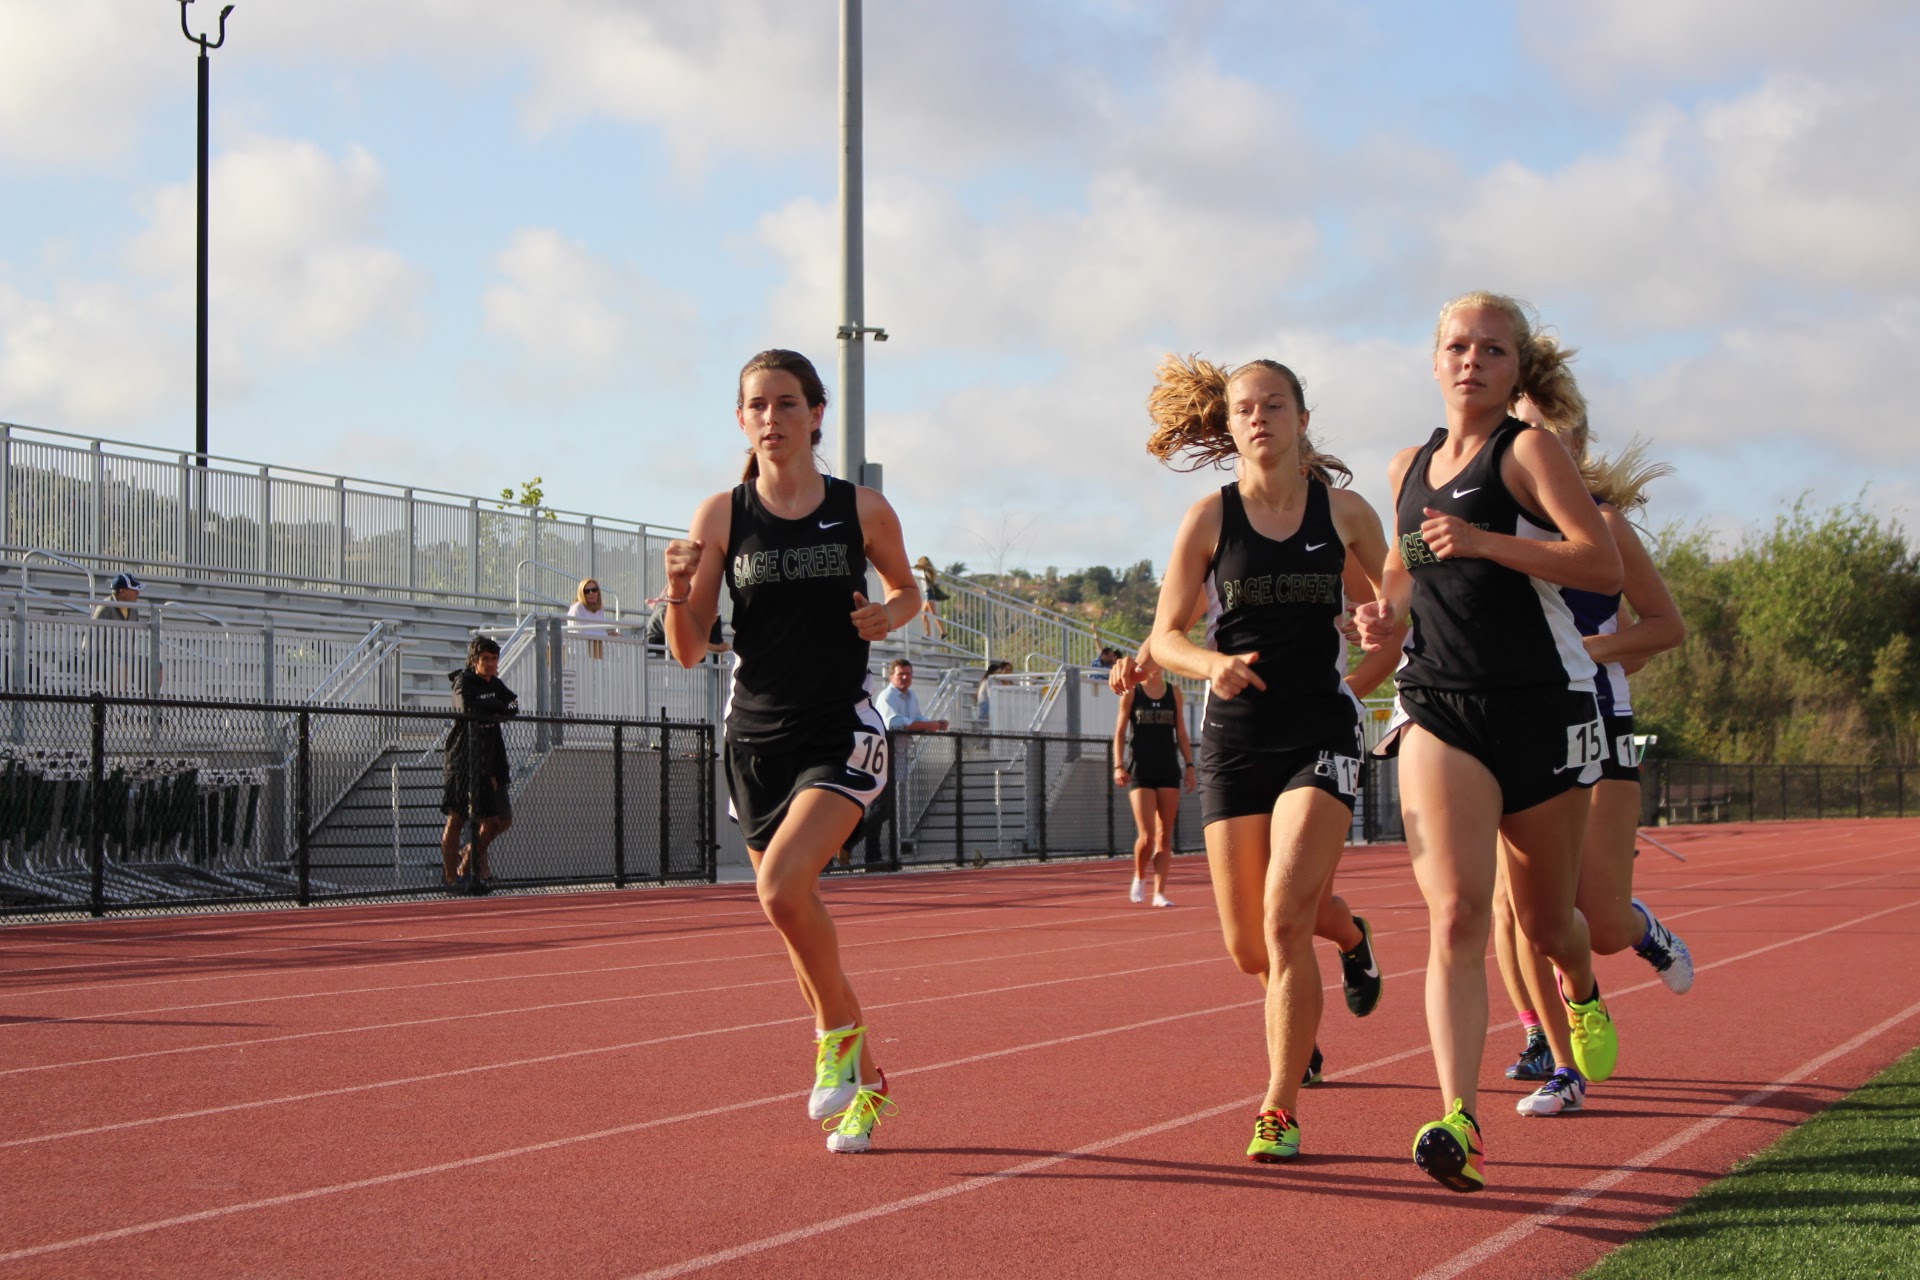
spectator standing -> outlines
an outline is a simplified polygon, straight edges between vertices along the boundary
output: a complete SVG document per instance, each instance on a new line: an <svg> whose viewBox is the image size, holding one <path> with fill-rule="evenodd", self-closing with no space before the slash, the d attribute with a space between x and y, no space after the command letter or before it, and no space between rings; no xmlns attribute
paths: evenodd
<svg viewBox="0 0 1920 1280"><path fill-rule="evenodd" d="M517 695L498 678L500 645L486 636L475 636L469 644L467 665L449 674L453 711L459 716L450 727L444 759L443 811L447 818L441 842L445 883L453 886L461 875L473 874L476 892L486 893L492 885L488 856L489 846L512 826L513 817L508 787L510 771L500 720L519 714ZM470 843L460 844L463 825L469 818L475 823Z"/></svg>
<svg viewBox="0 0 1920 1280"><path fill-rule="evenodd" d="M983 722L989 721L991 681L995 675L1012 673L1013 667L1011 661L1001 660L992 660L988 665L977 687L975 703L977 718Z"/></svg>
<svg viewBox="0 0 1920 1280"><path fill-rule="evenodd" d="M936 638L945 641L944 621L940 617L937 606L948 599L948 594L938 584L938 573L930 558L923 555L914 563L914 569L924 584L921 620L925 635Z"/></svg>

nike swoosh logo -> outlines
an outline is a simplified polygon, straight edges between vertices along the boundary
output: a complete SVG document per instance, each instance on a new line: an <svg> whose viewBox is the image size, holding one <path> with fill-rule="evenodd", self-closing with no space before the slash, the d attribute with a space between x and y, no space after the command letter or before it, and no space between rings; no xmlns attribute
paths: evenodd
<svg viewBox="0 0 1920 1280"><path fill-rule="evenodd" d="M1316 551L1328 545L1324 542L1320 544L1308 544L1303 548L1307 552L1311 552Z"/></svg>
<svg viewBox="0 0 1920 1280"><path fill-rule="evenodd" d="M834 528L845 522L841 521L836 521L830 522L822 521L818 523L818 527L823 530Z"/></svg>
<svg viewBox="0 0 1920 1280"><path fill-rule="evenodd" d="M1370 965L1363 971L1368 978L1374 979L1378 979L1380 975L1376 962Z"/></svg>
<svg viewBox="0 0 1920 1280"><path fill-rule="evenodd" d="M1476 486L1464 490L1456 488L1452 491L1452 496L1456 499L1462 498L1468 494L1479 491L1483 486Z"/></svg>

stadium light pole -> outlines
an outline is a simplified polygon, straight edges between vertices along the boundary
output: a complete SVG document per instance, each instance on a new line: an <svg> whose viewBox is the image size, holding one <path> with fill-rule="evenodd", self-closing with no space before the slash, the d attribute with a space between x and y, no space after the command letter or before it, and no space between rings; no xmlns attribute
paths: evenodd
<svg viewBox="0 0 1920 1280"><path fill-rule="evenodd" d="M865 338L887 341L887 331L864 323L864 285L862 157L862 0L840 0L840 113L841 157L839 188L842 240L842 316L837 330L840 410L838 475L855 483L880 488L880 467L866 462L864 410Z"/></svg>
<svg viewBox="0 0 1920 1280"><path fill-rule="evenodd" d="M198 46L197 257L196 302L196 463L202 469L208 465L208 184L210 65L208 51L224 45L226 21L235 6L228 4L218 14L218 37L210 41L205 34L195 35L188 25L186 8L195 0L180 0L182 30L187 39Z"/></svg>

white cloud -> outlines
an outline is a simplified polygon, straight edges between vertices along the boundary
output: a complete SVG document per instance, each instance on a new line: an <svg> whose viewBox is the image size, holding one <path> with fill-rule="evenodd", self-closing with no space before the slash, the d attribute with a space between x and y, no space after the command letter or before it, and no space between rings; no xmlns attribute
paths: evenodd
<svg viewBox="0 0 1920 1280"><path fill-rule="evenodd" d="M425 280L420 270L377 240L384 180L375 161L358 149L337 160L307 143L253 136L215 157L210 175L209 368L216 393L243 393L257 373L287 360L310 360L372 336L404 337L415 328L414 298ZM149 220L124 249L129 279L55 281L44 299L11 292L0 325L0 393L18 416L79 428L110 428L192 400L195 287L195 197L190 184L178 184L142 197Z"/></svg>
<svg viewBox="0 0 1920 1280"><path fill-rule="evenodd" d="M1519 23L1527 51L1577 82L1595 86L1643 74L1679 78L1713 75L1754 65L1843 65L1859 54L1913 37L1915 12L1909 0L1832 0L1816 5L1800 0L1609 0L1605 4L1519 6Z"/></svg>
<svg viewBox="0 0 1920 1280"><path fill-rule="evenodd" d="M40 167L90 166L110 162L133 143L147 99L164 83L191 95L194 52L180 34L177 5L145 5L146 23L130 21L126 0L0 0L0 49L6 50L6 71L0 78L0 160Z"/></svg>
<svg viewBox="0 0 1920 1280"><path fill-rule="evenodd" d="M1820 453L1869 465L1910 467L1920 462L1920 434L1911 429L1911 369L1914 350L1920 349L1920 299L1909 298L1880 306L1769 320L1727 329L1708 351L1675 361L1653 375L1599 388L1593 393L1595 421L1641 424L1662 443L1683 446L1718 446L1785 441L1816 442Z"/></svg>
<svg viewBox="0 0 1920 1280"><path fill-rule="evenodd" d="M1643 334L1733 323L1785 298L1902 297L1920 288L1920 238L1912 214L1920 204L1920 158L1890 138L1886 122L1920 115L1920 90L1911 83L1828 84L1800 76L1779 76L1738 97L1687 113L1668 106L1652 107L1621 146L1544 171L1512 162L1498 167L1436 212L1433 233L1407 254L1408 268L1434 279L1436 290L1454 291L1477 281L1500 281L1539 300L1572 296L1613 329Z"/></svg>
<svg viewBox="0 0 1920 1280"><path fill-rule="evenodd" d="M505 279L487 288L481 301L488 331L520 348L529 365L514 375L543 394L600 387L622 374L643 371L668 375L691 359L696 308L689 298L656 282L636 267L591 253L585 246L550 228L523 228L495 258L495 270Z"/></svg>
<svg viewBox="0 0 1920 1280"><path fill-rule="evenodd" d="M111 282L80 282L61 287L51 299L34 298L0 285L0 401L9 420L69 428L98 427L138 420L162 403L179 403L183 387L189 401L192 393L192 330L158 325L146 300Z"/></svg>

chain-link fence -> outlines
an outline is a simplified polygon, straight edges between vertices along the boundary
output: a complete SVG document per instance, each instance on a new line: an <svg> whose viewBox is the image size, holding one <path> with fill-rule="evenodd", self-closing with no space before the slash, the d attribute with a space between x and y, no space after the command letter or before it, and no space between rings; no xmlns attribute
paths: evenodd
<svg viewBox="0 0 1920 1280"><path fill-rule="evenodd" d="M707 723L523 716L489 723L444 712L0 693L0 916L48 916L279 901L305 903L379 895L576 885L713 880L716 876L714 734ZM465 734L499 749L459 750Z"/></svg>

